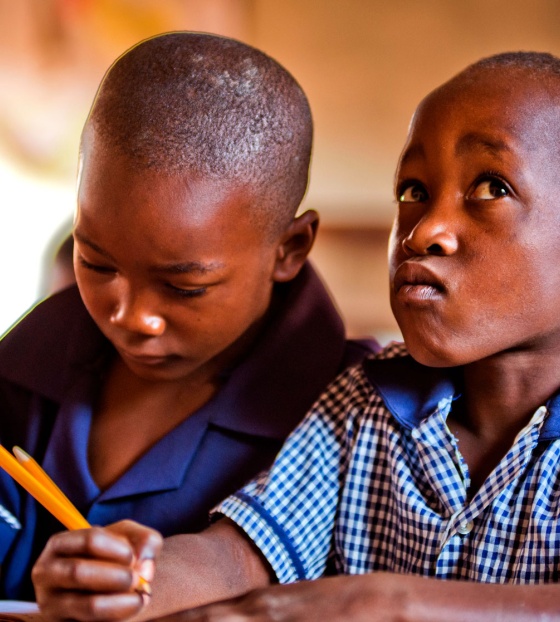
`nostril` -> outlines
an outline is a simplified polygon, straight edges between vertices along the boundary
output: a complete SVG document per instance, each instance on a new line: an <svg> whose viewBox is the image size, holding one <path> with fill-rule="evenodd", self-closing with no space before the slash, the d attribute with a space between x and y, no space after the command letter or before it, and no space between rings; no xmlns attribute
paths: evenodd
<svg viewBox="0 0 560 622"><path fill-rule="evenodd" d="M444 254L444 250L442 246L440 244L434 243L428 247L427 251L429 254L440 255Z"/></svg>

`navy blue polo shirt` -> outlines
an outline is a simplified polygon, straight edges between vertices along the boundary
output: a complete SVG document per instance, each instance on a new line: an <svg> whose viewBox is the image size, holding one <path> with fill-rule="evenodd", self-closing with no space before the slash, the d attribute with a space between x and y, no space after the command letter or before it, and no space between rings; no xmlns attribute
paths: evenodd
<svg viewBox="0 0 560 622"><path fill-rule="evenodd" d="M0 341L0 442L9 449L17 444L36 458L91 524L105 525L128 517L159 530L164 536L201 530L208 524L208 510L271 463L289 432L296 426L330 380L344 367L360 360L378 345L373 341L358 342L346 341L343 324L320 280L308 264L293 282L278 286L276 309L251 352L229 373L220 391L204 406L160 440L111 486L101 491L92 478L87 463L88 440L94 404L111 347L90 318L75 286L46 300L29 313ZM0 595L5 598L34 599L29 570L51 535L64 528L0 469Z"/></svg>

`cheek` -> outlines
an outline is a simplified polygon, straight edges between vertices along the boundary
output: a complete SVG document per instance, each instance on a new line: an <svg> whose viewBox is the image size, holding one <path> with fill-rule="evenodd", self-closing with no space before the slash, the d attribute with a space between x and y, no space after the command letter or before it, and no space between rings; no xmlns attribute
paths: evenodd
<svg viewBox="0 0 560 622"><path fill-rule="evenodd" d="M402 234L399 230L397 220L395 220L390 233L388 244L388 258L389 274L391 281L394 273L401 261L400 256L400 249L402 249Z"/></svg>
<svg viewBox="0 0 560 622"><path fill-rule="evenodd" d="M96 281L95 277L89 274L83 269L77 269L75 273L76 275L76 282L82 299L88 311L97 324L103 323L104 319L108 317L111 304L111 298L107 286L103 286Z"/></svg>

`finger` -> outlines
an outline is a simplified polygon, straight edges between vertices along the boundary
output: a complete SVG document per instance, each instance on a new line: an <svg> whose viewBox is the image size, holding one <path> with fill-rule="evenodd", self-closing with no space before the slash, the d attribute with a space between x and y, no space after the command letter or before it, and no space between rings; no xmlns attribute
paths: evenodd
<svg viewBox="0 0 560 622"><path fill-rule="evenodd" d="M41 557L88 557L106 560L128 565L134 557L134 552L130 542L123 536L108 529L97 527L87 529L64 532L56 534L49 539Z"/></svg>
<svg viewBox="0 0 560 622"><path fill-rule="evenodd" d="M79 620L83 622L93 622L102 620L106 622L121 620L129 617L139 612L143 605L141 597L134 593L129 593L114 595L88 595L73 593L61 593L54 599L50 599L44 603L38 602L43 618L47 620Z"/></svg>
<svg viewBox="0 0 560 622"><path fill-rule="evenodd" d="M85 592L97 592L116 593L133 591L135 580L134 572L130 567L98 560L77 558L64 558L60 557L52 559L47 565L38 561L32 570L32 578L34 585L43 590L77 590Z"/></svg>
<svg viewBox="0 0 560 622"><path fill-rule="evenodd" d="M156 558L162 548L163 539L160 533L155 530L130 520L123 520L108 527L107 529L116 534L126 539L132 547L136 560L152 560Z"/></svg>

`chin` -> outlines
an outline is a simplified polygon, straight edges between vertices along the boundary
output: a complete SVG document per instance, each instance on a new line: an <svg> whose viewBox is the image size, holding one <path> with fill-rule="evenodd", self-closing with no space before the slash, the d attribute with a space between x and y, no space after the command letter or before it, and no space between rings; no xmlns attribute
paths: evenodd
<svg viewBox="0 0 560 622"><path fill-rule="evenodd" d="M462 365L466 362L461 352L457 352L451 349L448 344L439 343L427 343L423 341L408 339L405 335L404 340L408 351L412 357L419 363L426 366L442 368L449 367L454 367Z"/></svg>
<svg viewBox="0 0 560 622"><path fill-rule="evenodd" d="M145 365L133 364L127 361L126 364L129 370L137 377L147 381L157 382L160 381L172 381L177 380L185 376L184 372L171 365L155 365L149 366Z"/></svg>

